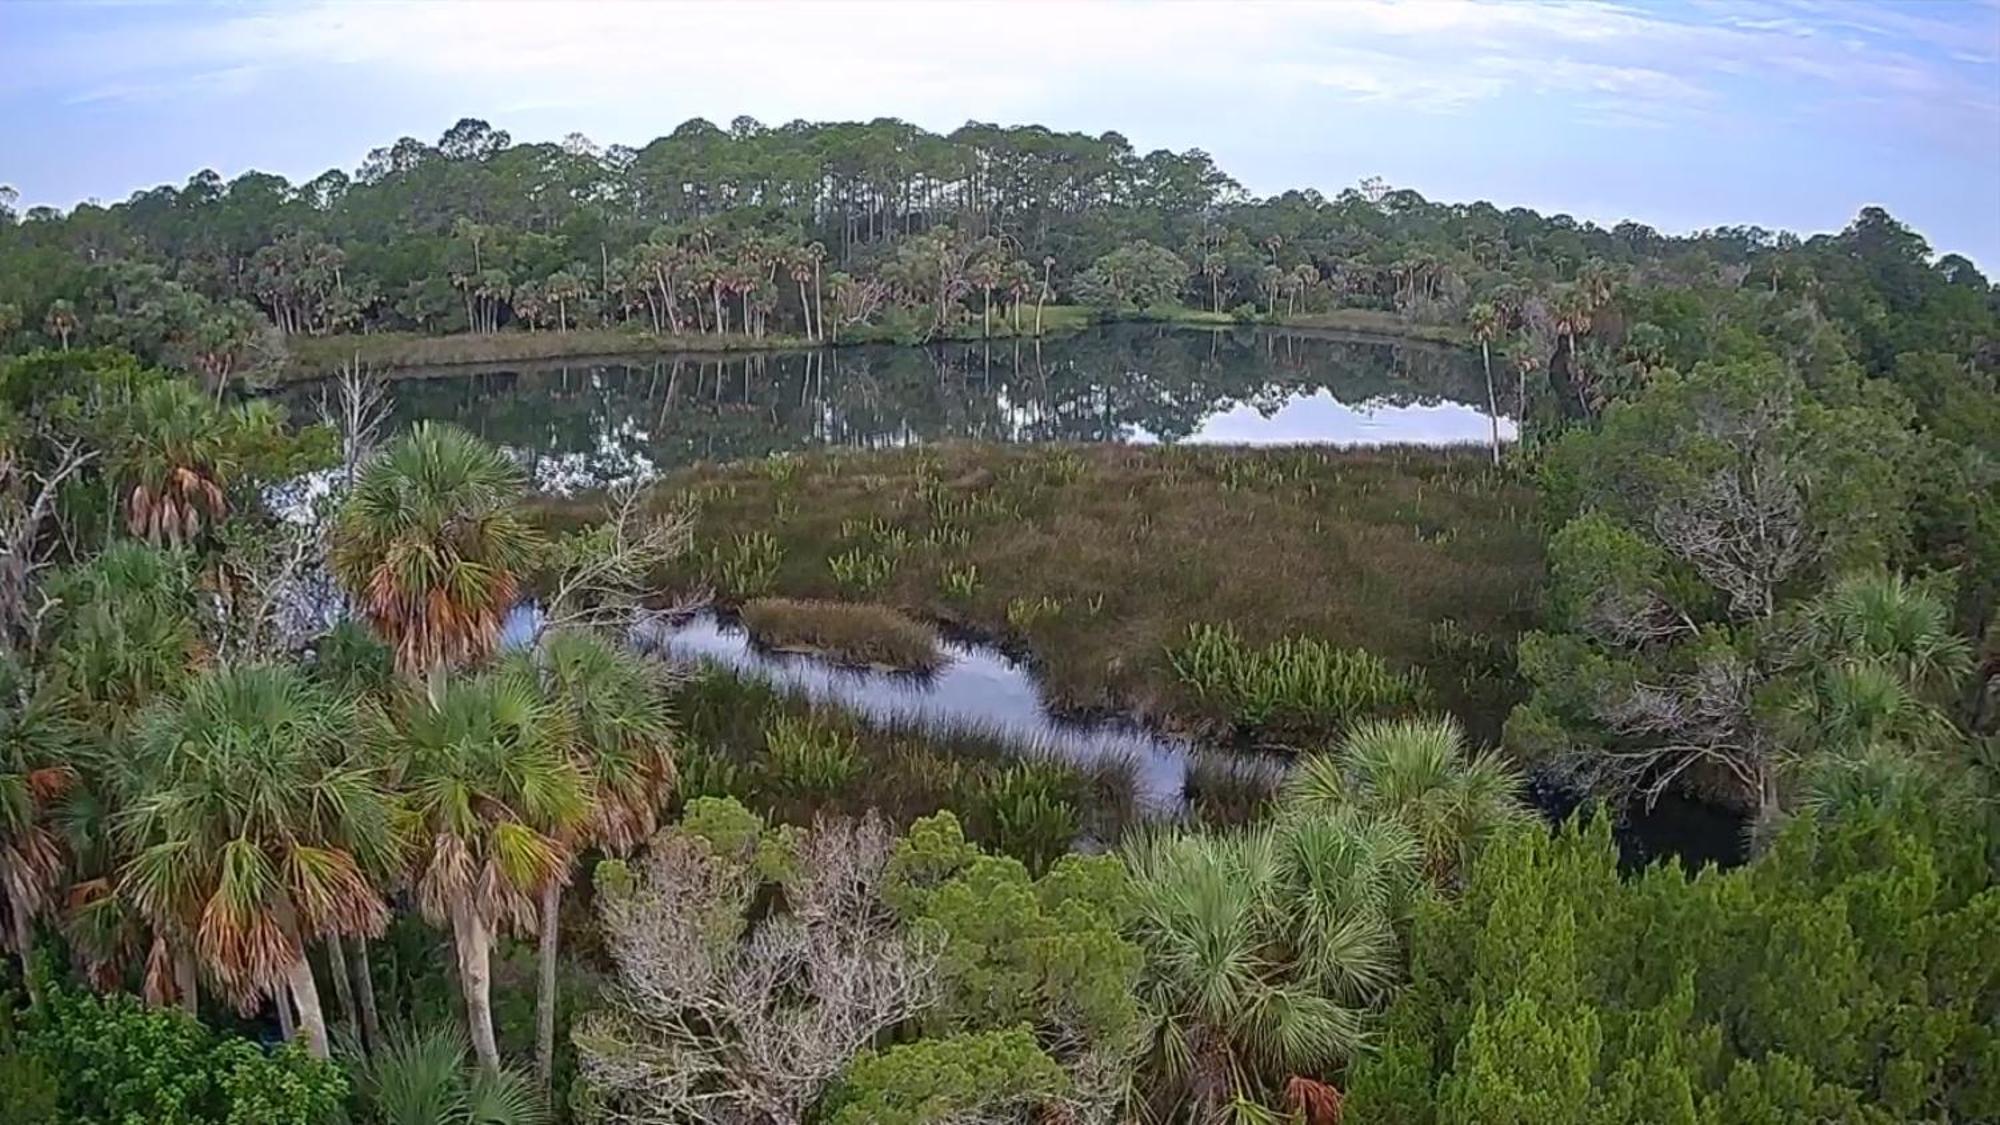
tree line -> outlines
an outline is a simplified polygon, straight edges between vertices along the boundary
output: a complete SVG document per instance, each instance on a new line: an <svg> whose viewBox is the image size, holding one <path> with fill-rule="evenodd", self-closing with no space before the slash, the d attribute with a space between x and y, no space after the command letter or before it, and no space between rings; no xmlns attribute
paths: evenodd
<svg viewBox="0 0 2000 1125"><path fill-rule="evenodd" d="M665 336L920 339L953 332L1022 332L1037 325L1030 311L1062 299L1120 311L1182 305L1249 318L1346 308L1386 310L1424 321L1457 322L1478 299L1541 300L1560 324L1585 318L1620 278L1813 286L1831 243L1757 228L1719 228L1677 238L1629 221L1611 227L1486 203L1442 204L1373 180L1330 197L1304 190L1254 200L1200 151L1139 153L1123 138L971 124L941 136L898 121L771 127L740 117L725 130L699 118L642 147L598 146L577 135L559 144L518 144L480 120L463 119L431 145L409 137L375 151L352 173L333 169L301 185L258 171L225 182L212 171L108 205L16 210L0 198L0 345L115 345L217 380L281 362L286 337L401 330L433 334L619 327ZM1931 267L1957 285L1984 294L1986 279L1955 254Z"/></svg>

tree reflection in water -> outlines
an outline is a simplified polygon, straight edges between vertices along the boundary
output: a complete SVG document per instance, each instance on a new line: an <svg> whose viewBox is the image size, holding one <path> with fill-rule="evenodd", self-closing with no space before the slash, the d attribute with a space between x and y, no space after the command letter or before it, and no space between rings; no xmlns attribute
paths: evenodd
<svg viewBox="0 0 2000 1125"><path fill-rule="evenodd" d="M726 461L827 446L874 448L953 439L1004 441L1197 441L1433 444L1485 440L1484 388L1470 355L1448 347L1269 329L1199 329L1130 324L1106 326L1043 342L1015 340L720 356L684 355L510 365L506 368L416 373L395 383L394 426L431 418L454 422L514 452L530 465L538 486L564 490L642 477L700 461ZM302 385L286 392L300 407L311 400L315 388Z"/></svg>

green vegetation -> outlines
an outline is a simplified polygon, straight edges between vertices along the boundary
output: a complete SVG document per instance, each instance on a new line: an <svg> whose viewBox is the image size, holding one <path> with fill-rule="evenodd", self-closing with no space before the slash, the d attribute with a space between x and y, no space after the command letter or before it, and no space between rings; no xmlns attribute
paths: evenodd
<svg viewBox="0 0 2000 1125"><path fill-rule="evenodd" d="M123 1125L135 1121L180 1125L319 1125L340 1110L348 1086L338 1071L314 1060L299 1045L282 1045L271 1052L244 1038L212 1031L180 1011L145 1008L131 995L92 996L57 986L25 1013L0 1021L0 1090L10 1121L22 1125Z"/></svg>
<svg viewBox="0 0 2000 1125"><path fill-rule="evenodd" d="M694 549L669 573L670 585L705 584L737 597L769 590L797 599L855 597L824 561L849 556L892 560L865 596L916 618L955 621L1026 647L1060 705L1081 710L1130 708L1170 723L1234 722L1236 696L1211 704L1175 670L1174 658L1196 626L1229 626L1253 652L1288 638L1329 638L1374 656L1339 657L1320 640L1293 641L1301 656L1281 662L1286 674L1322 675L1336 663L1364 665L1379 683L1354 701L1299 697L1291 735L1330 733L1354 706L1401 708L1417 698L1405 675L1436 660L1431 623L1448 617L1503 644L1532 620L1541 554L1530 495L1479 452L995 447L952 444L943 448L858 455L832 452L791 457L781 480L750 465L695 469L668 477L655 491L663 503L694 502ZM1461 699L1493 701L1466 721L1492 736L1511 701L1458 673L1473 671L1455 656L1429 683L1442 705L1459 712ZM552 505L550 520L559 524L575 505Z"/></svg>
<svg viewBox="0 0 2000 1125"><path fill-rule="evenodd" d="M1605 821L1551 838L1537 828L1510 833L1474 861L1463 896L1419 910L1411 938L1411 985L1391 1008L1382 1050L1355 1070L1348 1112L1358 1120L1432 1123L1545 1122L1978 1121L2000 1113L1994 1011L1996 971L1988 952L2000 938L2000 900L1981 840L1953 820L1956 806L1878 805L1868 797L1832 818L1802 817L1789 824L1764 857L1742 870L1690 878L1674 864L1659 865L1630 880L1620 877Z"/></svg>
<svg viewBox="0 0 2000 1125"><path fill-rule="evenodd" d="M1994 750L1999 555L1995 289L1877 209L1812 240L1728 227L1672 239L1407 192L1246 199L1200 155L983 125L938 138L894 123L769 129L691 124L642 152L511 145L475 121L312 184L202 178L112 207L0 218L0 1098L12 1120L1935 1124L2000 1117L2000 764ZM795 373L823 390L759 379L769 355L691 364L706 433L662 432L681 448L650 492L536 498L546 443L383 423L367 379L328 387L333 423L297 426L275 400L233 401L231 383L277 361L273 337L332 340L338 331L486 338L703 335L715 344L977 339L970 345L800 355ZM1139 823L1140 761L1084 765L980 732L883 727L714 669L687 672L628 646L641 601L711 587L767 631L846 632L887 612L993 637L1029 660L1059 704L1263 740L1292 768L1204 743L1194 748L1189 817ZM1509 453L925 443L938 433L1173 438L1223 398L1259 402L1322 380L1303 334L1108 330L1121 382L1071 381L1040 346L987 346L993 335L1047 335L1061 298L1122 318L1397 317L1481 344L1481 363L1382 349L1363 382L1404 402L1476 372L1521 408L1522 438ZM1620 869L1613 823L1670 794L1741 814L1747 858L1732 870ZM860 422L872 393L986 405L967 428ZM1567 781L1594 799L1553 837L1521 801ZM589 414L596 390L552 394L528 412ZM539 604L523 645L502 651L519 597ZM986 396L941 398L935 388L980 371ZM1263 352L1219 382L1225 349ZM800 444L897 448L767 455Z"/></svg>
<svg viewBox="0 0 2000 1125"><path fill-rule="evenodd" d="M1426 693L1417 674L1393 674L1379 657L1363 650L1343 650L1312 637L1284 637L1262 648L1247 647L1232 626L1193 625L1185 642L1169 654L1175 673L1204 710L1227 723L1263 732L1321 735L1340 731L1361 717L1410 709L1423 702Z"/></svg>
<svg viewBox="0 0 2000 1125"><path fill-rule="evenodd" d="M688 796L731 796L780 821L800 824L820 812L854 816L873 810L898 826L944 810L958 811L979 843L1033 864L1069 849L1081 835L1108 842L1120 838L1139 816L1131 764L1114 760L1082 767L977 731L943 732L865 724L846 712L814 706L768 685L705 669L681 690L677 699L686 748L681 760L682 792Z"/></svg>

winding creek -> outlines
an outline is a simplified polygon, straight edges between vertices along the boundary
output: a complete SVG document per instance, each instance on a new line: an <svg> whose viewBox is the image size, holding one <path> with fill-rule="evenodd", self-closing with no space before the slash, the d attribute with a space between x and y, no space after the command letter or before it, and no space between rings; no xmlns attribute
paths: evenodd
<svg viewBox="0 0 2000 1125"><path fill-rule="evenodd" d="M1031 670L994 647L966 640L942 640L943 662L934 672L918 674L842 665L811 654L769 651L754 643L741 626L709 610L683 618L650 620L634 631L634 644L682 663L706 664L804 696L816 704L844 709L876 725L911 725L937 732L973 732L1010 746L1023 755L1045 754L1084 764L1115 758L1132 762L1138 801L1154 816L1178 816L1185 810L1189 771L1201 747L1185 739L1159 733L1129 719L1072 720L1052 712ZM1614 830L1624 864L1633 867L1675 856L1692 867L1707 863L1732 865L1744 859L1741 819L1732 813L1670 793L1651 808L1626 810ZM1529 784L1527 797L1552 824L1576 810L1580 798L1542 778ZM1231 751L1241 768L1267 770L1275 781L1288 770L1281 756Z"/></svg>

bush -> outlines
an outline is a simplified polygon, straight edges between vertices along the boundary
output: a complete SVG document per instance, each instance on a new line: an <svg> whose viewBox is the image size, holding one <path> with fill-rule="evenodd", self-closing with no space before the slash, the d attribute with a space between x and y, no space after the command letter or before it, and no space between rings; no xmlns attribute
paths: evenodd
<svg viewBox="0 0 2000 1125"><path fill-rule="evenodd" d="M146 1009L132 995L91 996L52 986L43 1004L24 1014L14 1035L6 1094L46 1100L45 1084L52 1083L57 1099L51 1121L79 1125L320 1125L338 1112L347 1092L346 1080L333 1065L312 1059L295 1043L268 1050L245 1038L213 1032L181 1011ZM7 1121L34 1121L33 1110L9 1100Z"/></svg>
<svg viewBox="0 0 2000 1125"><path fill-rule="evenodd" d="M808 651L847 663L884 665L904 670L923 671L934 669L942 660L935 629L886 607L824 601L764 598L745 603L740 614L752 639L771 649Z"/></svg>

